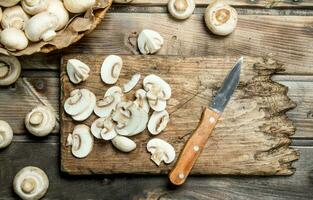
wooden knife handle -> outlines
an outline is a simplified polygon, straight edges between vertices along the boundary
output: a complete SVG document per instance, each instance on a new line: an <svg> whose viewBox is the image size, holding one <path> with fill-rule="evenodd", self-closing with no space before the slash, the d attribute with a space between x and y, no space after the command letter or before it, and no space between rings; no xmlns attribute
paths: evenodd
<svg viewBox="0 0 313 200"><path fill-rule="evenodd" d="M203 150L207 142L215 127L221 114L208 108L205 108L202 114L202 116L198 126L185 145L174 167L169 174L169 178L171 182L175 185L180 185L184 183L191 170L199 156Z"/></svg>

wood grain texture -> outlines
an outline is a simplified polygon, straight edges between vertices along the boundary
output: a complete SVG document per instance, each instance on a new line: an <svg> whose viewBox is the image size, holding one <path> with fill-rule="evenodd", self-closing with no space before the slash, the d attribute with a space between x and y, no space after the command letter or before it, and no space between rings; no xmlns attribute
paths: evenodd
<svg viewBox="0 0 313 200"><path fill-rule="evenodd" d="M275 62L266 62L261 58L245 57L245 62L242 69L241 80L237 90L221 118L221 122L217 126L213 135L192 171L193 174L219 174L286 175L294 173L290 163L298 158L297 152L288 147L290 143L289 136L294 133L295 128L284 113L296 105L286 96L287 88L270 80L272 74L282 69L280 65ZM197 126L201 113L202 107L207 105L227 73L235 62L237 57L202 57L188 58L153 56L149 57L137 56L123 56L124 66L117 85L121 85L129 80L134 73L139 72L144 76L148 74L158 74L171 85L173 93L168 105L168 110L171 120L166 130L158 137L166 140L173 145L177 153L181 150L189 135ZM149 160L149 155L145 149L146 144L151 136L146 132L132 138L137 142L138 146L136 150L128 154L117 152L108 142L96 141L93 151L86 159L78 160L72 156L69 148L64 145L67 137L75 125L70 117L61 109L62 126L61 133L61 162L62 170L71 174L100 174L123 173L167 173L172 165L157 167ZM99 74L100 67L105 56L69 55L64 59L61 69L61 105L75 87L69 81L65 71L66 60L70 58L77 58L82 60L92 68L88 81L81 84L77 88L87 88L94 92L98 98L102 97L108 87L101 82ZM93 116L83 123L89 125L95 120L95 116Z"/></svg>

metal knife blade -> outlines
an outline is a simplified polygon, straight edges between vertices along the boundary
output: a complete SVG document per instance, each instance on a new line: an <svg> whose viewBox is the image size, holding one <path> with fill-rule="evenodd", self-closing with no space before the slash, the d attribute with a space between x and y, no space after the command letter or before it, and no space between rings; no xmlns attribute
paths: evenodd
<svg viewBox="0 0 313 200"><path fill-rule="evenodd" d="M243 57L237 60L237 61L230 72L228 74L224 80L222 85L220 89L218 91L216 95L213 99L213 100L209 106L209 108L219 112L223 112L223 111L230 99L232 95L237 87L239 83L240 77L241 66L243 62Z"/></svg>

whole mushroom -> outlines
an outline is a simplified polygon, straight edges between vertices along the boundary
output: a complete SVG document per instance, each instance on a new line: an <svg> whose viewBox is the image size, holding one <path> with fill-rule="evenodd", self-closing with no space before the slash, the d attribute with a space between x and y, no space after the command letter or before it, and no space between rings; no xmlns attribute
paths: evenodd
<svg viewBox="0 0 313 200"><path fill-rule="evenodd" d="M13 131L11 127L6 121L0 120L0 149L1 149L5 148L11 144L13 137Z"/></svg>
<svg viewBox="0 0 313 200"><path fill-rule="evenodd" d="M168 5L168 9L171 15L175 18L180 20L189 18L192 14L195 8L195 1L193 0L169 0Z"/></svg>
<svg viewBox="0 0 313 200"><path fill-rule="evenodd" d="M12 56L9 56L1 54L0 57L0 86L7 86L12 84L16 82L16 81L19 77L21 72L21 65L19 61L16 57Z"/></svg>
<svg viewBox="0 0 313 200"><path fill-rule="evenodd" d="M48 1L46 0L22 0L21 3L22 6L24 11L30 15L35 15L41 12L43 12L47 10L48 6Z"/></svg>
<svg viewBox="0 0 313 200"><path fill-rule="evenodd" d="M2 16L1 25L4 29L9 28L14 28L22 30L24 30L27 22L29 19L29 17L22 8L21 6L17 5L18 6L11 7L4 9Z"/></svg>
<svg viewBox="0 0 313 200"><path fill-rule="evenodd" d="M0 6L5 7L11 7L19 3L21 1L19 0L0 0Z"/></svg>
<svg viewBox="0 0 313 200"><path fill-rule="evenodd" d="M20 170L16 175L14 179L13 186L15 192L21 199L26 200L38 200L42 198L46 193L48 189L49 185L49 181L47 176L44 171L36 167L30 166L29 166Z"/></svg>
<svg viewBox="0 0 313 200"><path fill-rule="evenodd" d="M235 29L237 24L238 16L237 12L234 8L230 6L223 0L215 0L206 8L205 15L205 22L207 26L214 34L223 36L231 34Z"/></svg>
<svg viewBox="0 0 313 200"><path fill-rule="evenodd" d="M56 29L56 31L60 30L66 26L69 21L69 14L67 10L65 8L62 2L63 1L57 0L45 0L48 2L48 6L47 11L56 15L58 19L58 25Z"/></svg>
<svg viewBox="0 0 313 200"><path fill-rule="evenodd" d="M12 27L13 28L7 28L3 30L0 34L0 40L1 44L5 46L9 51L14 51L21 50L25 49L28 45L28 40L23 31Z"/></svg>
<svg viewBox="0 0 313 200"><path fill-rule="evenodd" d="M65 8L70 12L73 13L82 13L86 11L94 6L96 2L96 0L78 0L80 1L74 0L63 0Z"/></svg>

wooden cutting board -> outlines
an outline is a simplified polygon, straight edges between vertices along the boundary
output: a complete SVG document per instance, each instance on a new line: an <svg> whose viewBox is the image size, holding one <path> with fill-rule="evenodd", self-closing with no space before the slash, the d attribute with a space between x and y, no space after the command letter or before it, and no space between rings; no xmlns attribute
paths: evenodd
<svg viewBox="0 0 313 200"><path fill-rule="evenodd" d="M287 96L287 88L271 80L271 75L283 69L282 65L269 58L262 58L244 57L244 64L242 68L241 78L239 86L224 112L221 119L207 145L192 171L192 174L226 174L259 175L289 175L293 173L292 162L298 158L298 152L289 147L290 143L289 136L295 133L295 128L284 112L296 106ZM173 145L178 155L187 139L198 124L203 107L207 105L238 57L191 57L187 58L179 57L151 56L121 56L124 62L123 68L117 84L120 86L129 80L133 74L139 73L144 77L150 74L155 74L161 77L169 83L172 89L172 97L169 101L167 109L170 114L170 122L165 131L156 137L167 141ZM158 168L150 159L150 155L146 150L146 145L149 139L154 138L146 131L132 138L137 144L137 149L130 153L122 153L113 148L110 142L97 140L90 155L84 159L77 159L70 153L70 148L65 146L67 136L78 123L73 121L64 111L61 106L61 164L62 171L72 174L111 174L120 173L153 174L167 174L174 163L168 165L162 164ZM99 100L110 86L103 83L100 77L100 67L106 55L80 55L68 55L62 58L61 75L61 105L62 105L73 89L78 88L86 88L95 93ZM69 58L77 58L90 66L91 73L87 81L76 86L70 83L66 73L66 63ZM135 90L126 96L130 99L134 99L134 91L142 87L142 78ZM88 126L95 120L97 116L93 115L84 122Z"/></svg>

